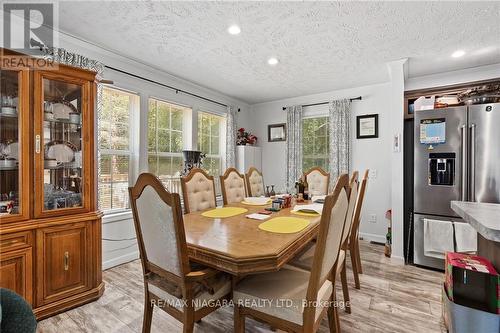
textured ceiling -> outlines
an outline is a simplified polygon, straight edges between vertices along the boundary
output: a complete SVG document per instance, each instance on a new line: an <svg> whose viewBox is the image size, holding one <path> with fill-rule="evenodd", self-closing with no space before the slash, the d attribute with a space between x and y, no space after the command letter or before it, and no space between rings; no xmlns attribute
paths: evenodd
<svg viewBox="0 0 500 333"><path fill-rule="evenodd" d="M250 103L254 103L386 81L389 77L384 62L409 57L409 76L416 76L500 62L500 2L259 2L102 2L60 2L59 27L63 31L175 75ZM229 35L226 31L229 25L237 23L243 32L237 36ZM460 59L452 59L449 54L458 49L463 49L468 53ZM267 66L267 58L275 55L281 62L275 67Z"/></svg>

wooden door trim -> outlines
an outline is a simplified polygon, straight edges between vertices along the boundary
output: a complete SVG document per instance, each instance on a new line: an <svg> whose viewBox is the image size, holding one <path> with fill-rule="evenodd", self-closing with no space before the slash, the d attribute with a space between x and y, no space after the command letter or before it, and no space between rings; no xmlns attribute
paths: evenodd
<svg viewBox="0 0 500 333"><path fill-rule="evenodd" d="M78 294L91 288L92 274L90 267L92 261L89 254L92 254L91 239L91 226L89 222L76 222L71 224L41 228L37 230L36 239L36 271L38 277L36 283L36 305L39 306L59 300L72 295ZM82 260L82 284L75 287L52 294L48 294L46 287L46 279L48 278L46 268L46 262L48 259L46 253L46 234L75 230L76 229L83 229L84 234L83 237L82 249L83 253L79 253Z"/></svg>
<svg viewBox="0 0 500 333"><path fill-rule="evenodd" d="M12 259L19 258L24 258L23 265L23 273L20 275L24 277L23 293L21 296L25 298L28 303L33 304L33 271L32 273L33 265L33 247L27 247L19 249L6 252L0 252L0 260L1 262ZM21 277L17 277L17 279L21 279Z"/></svg>
<svg viewBox="0 0 500 333"><path fill-rule="evenodd" d="M30 88L30 75L29 68L17 68L14 70L18 72L19 88L18 90L24 92L23 97L19 99L19 106L22 108L20 113L18 109L18 126L21 126L18 132L19 137L18 138L19 147L21 147L21 156L19 168L19 180L20 184L18 196L19 197L21 210L18 214L10 216L2 216L1 223L9 223L27 220L30 218L31 206L31 174L30 170L32 141L31 142L30 113L30 97L31 93Z"/></svg>
<svg viewBox="0 0 500 333"><path fill-rule="evenodd" d="M43 157L43 106L44 95L43 88L43 79L55 80L62 81L81 86L82 92L82 100L81 110L83 123L82 130L82 151L84 164L82 166L82 207L57 209L49 211L43 210L43 199L34 200L34 218L51 217L89 212L93 208L95 209L94 199L95 195L91 190L95 175L93 171L94 165L94 147L91 143L94 139L93 134L94 130L93 121L93 104L88 103L88 99L93 96L91 89L92 82L79 78L72 77L58 72L44 71L34 71L34 97L33 101L34 111L34 135L40 135L41 141L41 149L40 153L34 156L34 174L37 176L34 181L35 195L36 198L43 198L44 194L43 172L44 172Z"/></svg>

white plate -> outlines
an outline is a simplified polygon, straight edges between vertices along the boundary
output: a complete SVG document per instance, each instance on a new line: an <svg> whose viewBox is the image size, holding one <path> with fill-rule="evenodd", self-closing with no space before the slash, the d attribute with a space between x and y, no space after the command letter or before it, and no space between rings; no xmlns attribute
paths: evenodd
<svg viewBox="0 0 500 333"><path fill-rule="evenodd" d="M18 142L15 142L8 144L4 150L4 151L8 158L13 158L17 160L19 159L19 144Z"/></svg>
<svg viewBox="0 0 500 333"><path fill-rule="evenodd" d="M48 148L47 154L47 158L51 159L55 159L57 162L61 162L65 163L72 162L74 159L74 155L75 153L72 148L65 144L54 144Z"/></svg>
<svg viewBox="0 0 500 333"><path fill-rule="evenodd" d="M244 201L249 203L256 204L261 204L263 205L269 202L270 198L264 197L245 197Z"/></svg>
<svg viewBox="0 0 500 333"><path fill-rule="evenodd" d="M71 113L75 111L69 106L65 104L61 103L54 103L52 106L53 114L55 119L69 119L70 112Z"/></svg>

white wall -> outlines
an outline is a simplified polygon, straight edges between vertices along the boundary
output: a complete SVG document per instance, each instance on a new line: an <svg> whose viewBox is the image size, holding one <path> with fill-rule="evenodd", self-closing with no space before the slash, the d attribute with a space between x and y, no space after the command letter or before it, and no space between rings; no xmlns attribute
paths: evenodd
<svg viewBox="0 0 500 333"><path fill-rule="evenodd" d="M352 105L351 133L352 151L352 170L358 170L362 172L367 168L376 171L376 177L369 180L360 228L361 235L367 239L384 242L387 229L387 224L384 216L386 210L391 208L391 169L390 165L392 132L390 127L391 111L388 102L391 97L391 87L389 83L380 84L299 97L253 105L255 134L262 139L259 144L262 148L262 167L266 184L277 184L282 187L285 182L286 159L285 152L285 142L267 142L267 125L286 122L286 115L282 108L283 106L314 103L328 101L334 99L362 96L362 101L354 101ZM379 114L379 138L373 139L356 139L356 115ZM326 115L328 111L328 106L306 107L304 111L305 115ZM375 213L377 218L375 223L369 222L368 216Z"/></svg>

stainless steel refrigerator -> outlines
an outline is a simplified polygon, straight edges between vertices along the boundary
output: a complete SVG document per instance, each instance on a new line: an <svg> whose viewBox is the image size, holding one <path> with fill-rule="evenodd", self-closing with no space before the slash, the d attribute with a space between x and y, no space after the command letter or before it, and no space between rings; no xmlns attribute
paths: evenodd
<svg viewBox="0 0 500 333"><path fill-rule="evenodd" d="M414 263L423 266L444 269L444 260L431 256L426 255L424 249L424 219L430 219L458 223L463 222L450 207L450 201L455 200L500 203L500 103L473 105L421 111L416 111L414 121L415 130L414 143L414 213L413 217L414 235Z"/></svg>

